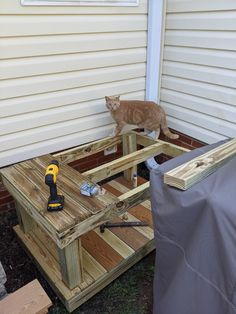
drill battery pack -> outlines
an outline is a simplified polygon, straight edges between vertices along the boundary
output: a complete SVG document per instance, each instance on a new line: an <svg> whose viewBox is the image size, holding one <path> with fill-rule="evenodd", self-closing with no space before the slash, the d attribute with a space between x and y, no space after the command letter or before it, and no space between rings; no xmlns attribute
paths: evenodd
<svg viewBox="0 0 236 314"><path fill-rule="evenodd" d="M64 196L59 194L58 194L56 198L57 199L53 199L52 200L51 195L48 200L47 210L51 212L55 211L59 211L63 209L64 203Z"/></svg>

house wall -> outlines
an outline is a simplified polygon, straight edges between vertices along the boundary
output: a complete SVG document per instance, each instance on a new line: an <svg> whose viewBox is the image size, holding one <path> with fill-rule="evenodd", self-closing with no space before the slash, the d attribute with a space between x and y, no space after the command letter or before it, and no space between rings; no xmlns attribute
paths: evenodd
<svg viewBox="0 0 236 314"><path fill-rule="evenodd" d="M84 7L80 6L70 7L22 7L19 0L0 0L0 167L36 156L74 146L104 137L110 133L113 126L113 122L105 106L104 95L120 94L124 98L144 99L145 95L146 52L147 40L147 0L141 0L138 7Z"/></svg>
<svg viewBox="0 0 236 314"><path fill-rule="evenodd" d="M222 139L236 136L236 46L236 1L228 0L167 0L164 45L160 97L161 103L167 112L169 124L174 129L207 143L212 143Z"/></svg>

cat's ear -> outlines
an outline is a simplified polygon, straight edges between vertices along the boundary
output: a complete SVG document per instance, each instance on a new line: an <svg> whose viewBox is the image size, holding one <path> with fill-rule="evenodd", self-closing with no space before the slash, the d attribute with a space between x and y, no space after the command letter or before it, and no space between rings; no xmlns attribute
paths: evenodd
<svg viewBox="0 0 236 314"><path fill-rule="evenodd" d="M106 96L105 97L106 103L105 104L108 110L111 110L110 99L110 97Z"/></svg>
<svg viewBox="0 0 236 314"><path fill-rule="evenodd" d="M118 95L117 97L116 95L116 100L120 101L120 95Z"/></svg>

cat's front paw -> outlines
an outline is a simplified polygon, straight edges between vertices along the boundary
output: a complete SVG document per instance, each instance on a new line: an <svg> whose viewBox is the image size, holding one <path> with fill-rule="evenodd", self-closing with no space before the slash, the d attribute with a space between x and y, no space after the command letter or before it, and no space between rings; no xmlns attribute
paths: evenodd
<svg viewBox="0 0 236 314"><path fill-rule="evenodd" d="M115 129L113 129L111 133L110 132L109 137L115 137L115 132L116 134Z"/></svg>
<svg viewBox="0 0 236 314"><path fill-rule="evenodd" d="M116 128L115 128L109 136L110 137L115 137L119 135L119 133Z"/></svg>

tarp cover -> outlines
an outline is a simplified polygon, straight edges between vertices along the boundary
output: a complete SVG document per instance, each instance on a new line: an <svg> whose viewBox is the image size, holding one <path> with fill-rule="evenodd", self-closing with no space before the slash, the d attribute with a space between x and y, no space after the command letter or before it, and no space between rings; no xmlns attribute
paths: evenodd
<svg viewBox="0 0 236 314"><path fill-rule="evenodd" d="M182 191L166 185L163 181L164 173L208 151L223 143L223 141L213 145L209 145L172 159L151 172L151 199L155 231L156 251L156 259L154 285L154 297L153 314L236 314L236 157L209 176L186 191Z"/></svg>

